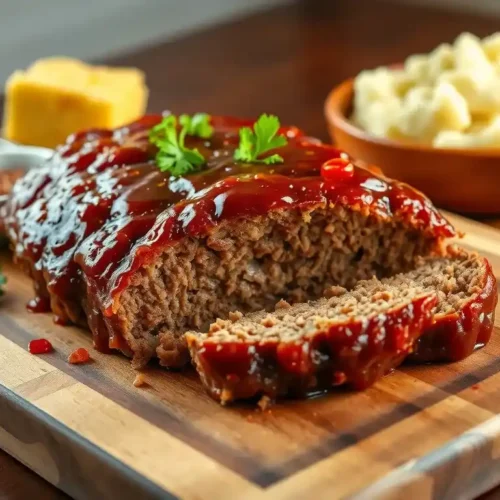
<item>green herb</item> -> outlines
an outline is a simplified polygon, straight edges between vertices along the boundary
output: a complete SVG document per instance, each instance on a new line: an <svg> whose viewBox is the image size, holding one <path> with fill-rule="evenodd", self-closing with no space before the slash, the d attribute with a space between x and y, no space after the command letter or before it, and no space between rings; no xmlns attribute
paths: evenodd
<svg viewBox="0 0 500 500"><path fill-rule="evenodd" d="M235 152L234 159L238 161L250 163L263 163L268 165L284 162L283 158L278 154L274 154L265 158L258 158L263 154L273 149L285 146L288 142L285 136L281 135L277 135L280 125L279 119L273 115L262 114L254 125L253 130L248 127L241 128L239 133L240 137L240 141L239 146Z"/></svg>
<svg viewBox="0 0 500 500"><path fill-rule="evenodd" d="M5 276L3 275L1 271L0 272L0 296L2 296L4 292L3 291L2 286L6 284L7 280Z"/></svg>
<svg viewBox="0 0 500 500"><path fill-rule="evenodd" d="M156 162L159 169L163 172L169 172L174 176L181 176L191 172L197 171L205 162L205 158L201 155L197 149L190 149L185 146L185 139L186 135L190 135L208 139L213 133L213 128L209 123L209 115L200 113L192 116L186 115L181 115L178 120L175 115L170 115L164 118L161 123L152 128L149 138L151 143L158 147L158 151L156 157ZM180 131L178 126L180 124Z"/></svg>
<svg viewBox="0 0 500 500"><path fill-rule="evenodd" d="M209 124L210 116L205 113L195 113L192 117L188 115L184 114L180 116L179 121L181 125L187 129L187 135L197 136L198 137L207 139L211 137L213 133L213 127Z"/></svg>

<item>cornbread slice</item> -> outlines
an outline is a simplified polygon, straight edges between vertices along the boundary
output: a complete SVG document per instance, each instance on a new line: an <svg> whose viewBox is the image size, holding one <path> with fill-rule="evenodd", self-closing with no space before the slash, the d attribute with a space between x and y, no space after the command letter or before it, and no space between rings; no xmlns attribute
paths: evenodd
<svg viewBox="0 0 500 500"><path fill-rule="evenodd" d="M57 57L39 60L24 71L17 71L9 78L6 88L6 101L4 121L4 131L6 138L19 143L49 147L53 147L64 142L68 135L83 129L94 128L111 128L120 126L139 118L145 111L148 95L144 75L140 70L133 68L115 68L100 66L91 66L77 60Z"/></svg>

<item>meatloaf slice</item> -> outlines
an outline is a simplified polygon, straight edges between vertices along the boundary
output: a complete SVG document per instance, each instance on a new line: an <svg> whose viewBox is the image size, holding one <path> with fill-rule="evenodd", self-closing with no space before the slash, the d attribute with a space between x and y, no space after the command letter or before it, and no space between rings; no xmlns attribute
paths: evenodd
<svg viewBox="0 0 500 500"><path fill-rule="evenodd" d="M416 362L457 361L469 356L474 350L483 346L489 341L493 328L498 295L497 282L490 264L485 258L456 247L449 247L447 257L422 260L416 270L400 276L401 286L410 287L423 285L425 290L436 290L439 298L434 314L433 323L426 330L424 335L419 338L409 359Z"/></svg>
<svg viewBox="0 0 500 500"><path fill-rule="evenodd" d="M163 119L155 114L118 130L94 130L73 135L48 162L28 172L14 187L1 213L16 259L34 280L37 310L52 310L59 323L76 323L90 326L98 350L118 349L132 357L134 366L142 366L155 356L167 367L180 367L190 360L183 335L186 330L204 328L219 317L226 318L231 310L250 312L271 307L282 298L291 301L320 298L325 287L336 285L351 287L359 280L376 276L381 278L413 268L416 257L440 253L444 241L456 233L425 196L406 185L360 167L340 150L307 137L295 127L282 127L278 133L287 137L288 145L279 148L282 164L246 163L234 160L241 126L253 125L253 121L212 116L213 135L208 139L187 135L186 146L196 149L205 158L200 170L178 178L160 169L156 163L156 148L149 140L149 131ZM338 163L350 168L336 169Z"/></svg>
<svg viewBox="0 0 500 500"><path fill-rule="evenodd" d="M207 334L187 333L186 337L196 366L204 384L214 398L224 404L231 401L261 395L273 397L287 395L306 395L346 383L358 389L366 388L401 363L432 318L432 311L438 300L435 293L397 287L373 279L361 282L350 292L341 287L333 287L334 296L313 302L292 305L282 300L273 313L259 312L242 317L238 314L232 317L237 321L219 320L211 325Z"/></svg>
<svg viewBox="0 0 500 500"><path fill-rule="evenodd" d="M488 341L492 329L497 296L496 282L487 259L450 247L447 256L422 260L418 268L410 272L381 280L362 281L349 293L342 288L334 287L337 297L297 305L271 313L257 312L233 321L218 321L212 324L207 334L187 333L188 344L197 369L208 391L222 403L258 395L276 396L301 394L345 383L359 389L371 384L414 350L413 358L417 360L461 359ZM432 321L426 321L426 311L418 306L432 304ZM437 294L437 301L421 299ZM403 327L404 343L397 343ZM413 307L416 322L409 321Z"/></svg>

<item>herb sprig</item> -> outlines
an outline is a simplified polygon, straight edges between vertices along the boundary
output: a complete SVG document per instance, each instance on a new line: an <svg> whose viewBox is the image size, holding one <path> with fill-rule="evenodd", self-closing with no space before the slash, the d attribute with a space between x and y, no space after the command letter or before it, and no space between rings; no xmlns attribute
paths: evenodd
<svg viewBox="0 0 500 500"><path fill-rule="evenodd" d="M0 298L4 293L2 286L6 284L7 280L5 276L2 273L0 269Z"/></svg>
<svg viewBox="0 0 500 500"><path fill-rule="evenodd" d="M284 162L283 158L277 153L261 159L261 155L273 149L285 146L288 142L285 136L281 135L277 135L280 127L280 121L276 116L272 115L262 114L253 126L253 130L248 127L241 128L239 132L240 140L239 145L234 154L234 159L237 161L251 163L261 163L269 165Z"/></svg>
<svg viewBox="0 0 500 500"><path fill-rule="evenodd" d="M169 115L162 120L163 121L151 129L149 137L150 142L159 148L156 157L156 162L159 169L163 172L169 172L173 176L181 176L196 171L205 163L205 159L196 148L192 149L185 146L185 136L189 135L207 139L213 134L213 127L209 124L210 116L203 113L199 113L192 116L184 114L178 118L174 115Z"/></svg>

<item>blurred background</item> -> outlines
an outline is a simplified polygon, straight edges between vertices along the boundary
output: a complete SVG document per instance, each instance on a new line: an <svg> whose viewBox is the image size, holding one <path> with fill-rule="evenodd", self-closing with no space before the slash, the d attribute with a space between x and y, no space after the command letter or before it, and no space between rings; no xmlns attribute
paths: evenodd
<svg viewBox="0 0 500 500"><path fill-rule="evenodd" d="M24 67L39 57L61 54L86 59L97 59L114 55L207 26L241 16L288 2L286 0L74 0L0 0L0 81L2 85L10 73L16 69ZM416 3L458 10L469 10L500 15L500 0L393 0L400 3ZM351 3L357 0L329 0L333 4ZM314 3L315 0L306 0L299 3ZM287 3L298 3L291 0Z"/></svg>
<svg viewBox="0 0 500 500"><path fill-rule="evenodd" d="M39 57L55 55L66 55L84 59L94 59L119 53L196 29L282 3L284 0L12 0L0 0L0 81L4 83L9 74L16 69L24 67Z"/></svg>

